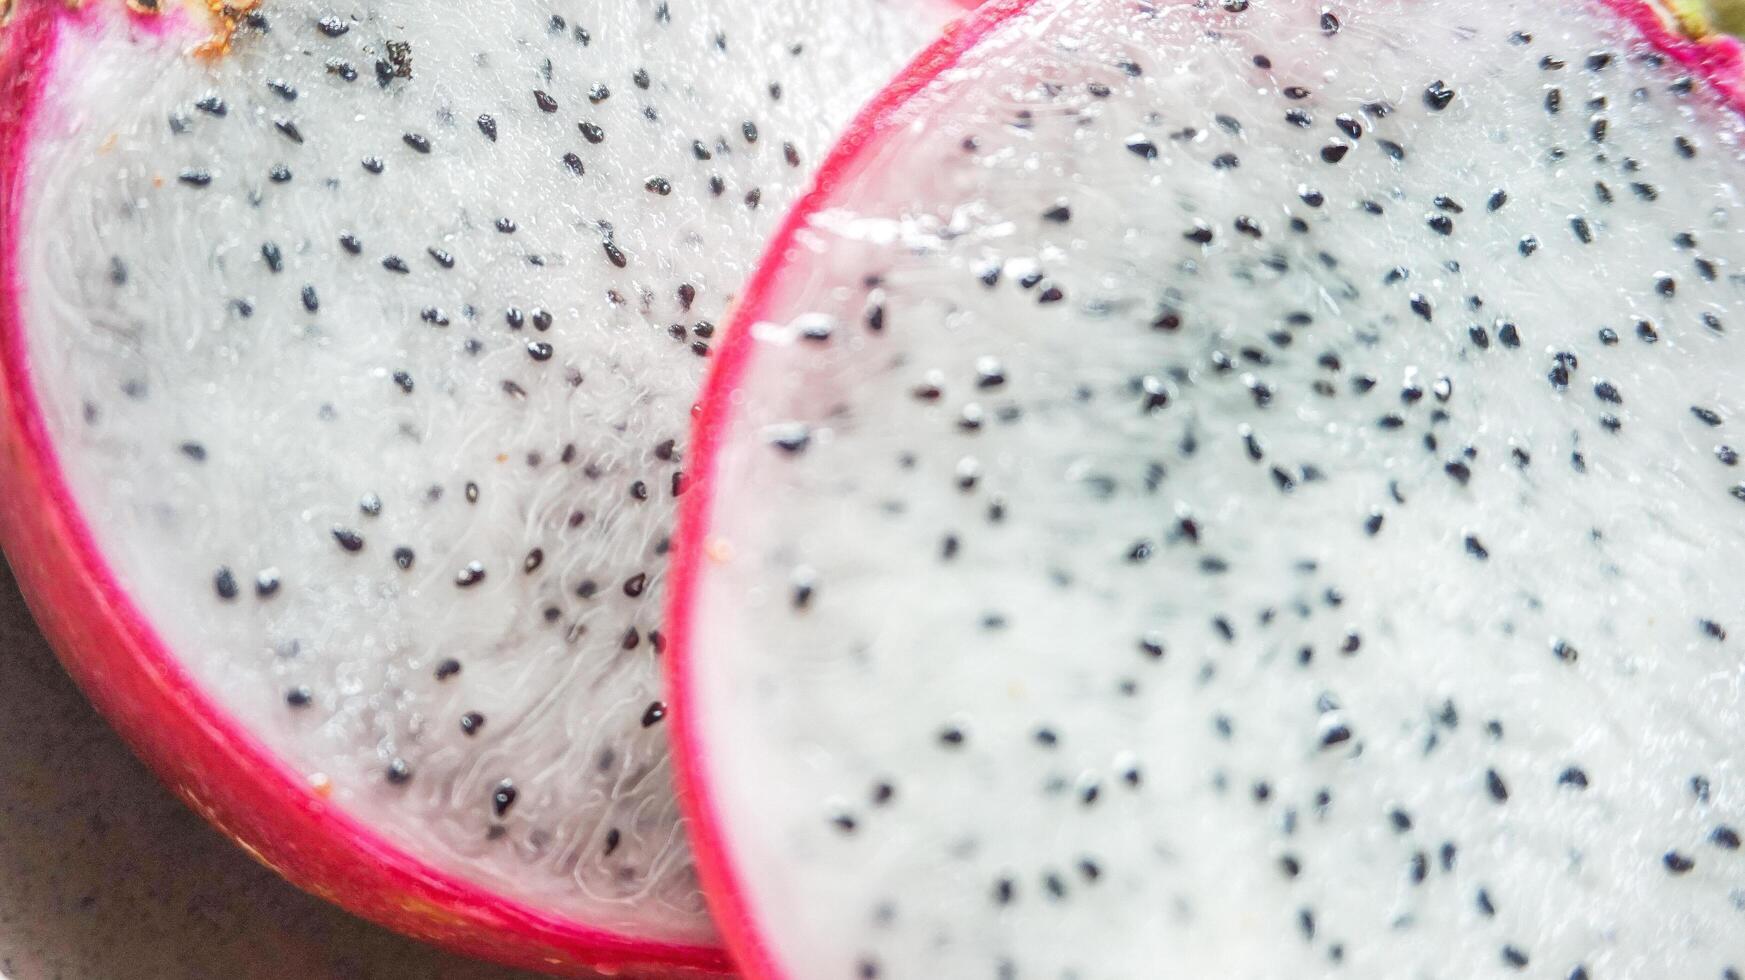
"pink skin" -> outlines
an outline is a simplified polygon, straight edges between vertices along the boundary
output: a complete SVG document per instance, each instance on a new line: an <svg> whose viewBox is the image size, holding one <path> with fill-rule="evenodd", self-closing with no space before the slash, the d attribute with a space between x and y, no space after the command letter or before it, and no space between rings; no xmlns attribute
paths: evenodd
<svg viewBox="0 0 1745 980"><path fill-rule="evenodd" d="M73 13L57 0L19 0L11 22L0 34L0 470L7 484L0 498L0 540L37 621L86 695L166 784L247 852L300 887L382 925L470 956L561 975L721 976L732 969L726 951L713 947L664 943L591 927L503 897L419 861L325 799L200 688L115 581L69 491L33 391L21 314L24 285L18 274L19 229L28 192L28 149L61 34L101 14L95 4ZM155 34L196 28L179 12L170 16L129 15L136 28Z"/></svg>
<svg viewBox="0 0 1745 980"><path fill-rule="evenodd" d="M960 22L909 66L849 127L822 166L812 190L794 208L767 249L724 333L694 416L688 489L682 500L669 580L666 667L669 719L680 797L689 825L691 843L710 909L735 961L747 980L795 980L777 961L729 845L705 758L706 744L692 706L700 704L692 664L707 652L697 644L706 631L697 621L696 599L705 565L718 459L735 414L735 398L755 350L750 327L777 312L771 307L788 277L791 262L803 262L806 251L794 241L816 212L836 202L857 175L863 152L911 120L914 97L955 65L980 41L1006 20L1023 13L1038 0L991 0ZM1597 0L1661 51L1704 80L1735 110L1745 115L1745 46L1732 36L1693 41L1675 34L1649 0Z"/></svg>

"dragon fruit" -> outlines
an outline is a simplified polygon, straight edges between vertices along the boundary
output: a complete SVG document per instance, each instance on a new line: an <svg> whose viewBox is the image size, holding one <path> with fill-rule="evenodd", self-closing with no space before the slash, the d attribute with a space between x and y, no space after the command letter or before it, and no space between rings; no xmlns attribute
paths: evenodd
<svg viewBox="0 0 1745 980"><path fill-rule="evenodd" d="M669 786L658 676L663 568L694 391L740 279L842 124L957 8L931 0L629 0L201 3L19 0L0 31L0 173L6 545L40 618L85 689L180 793L253 852L304 886L397 927L521 966L726 966L697 887Z"/></svg>
<svg viewBox="0 0 1745 980"><path fill-rule="evenodd" d="M1745 967L1745 669L1743 665L1745 532L1742 155L1736 44L1675 41L1648 7L1625 3L1405 0L1318 4L1156 0L1020 0L999 4L925 59L856 126L757 274L716 359L698 424L675 561L669 657L675 742L706 889L752 977L1370 977L1737 978Z"/></svg>

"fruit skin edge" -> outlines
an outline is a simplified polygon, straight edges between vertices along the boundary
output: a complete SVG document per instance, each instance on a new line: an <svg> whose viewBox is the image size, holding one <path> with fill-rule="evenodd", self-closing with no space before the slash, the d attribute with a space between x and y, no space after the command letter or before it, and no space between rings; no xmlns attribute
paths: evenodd
<svg viewBox="0 0 1745 980"><path fill-rule="evenodd" d="M755 349L751 327L767 317L769 297L789 263L806 252L797 241L815 211L832 200L837 190L852 180L862 149L912 122L924 104L923 92L958 64L977 43L1011 18L1023 15L1039 0L987 0L977 11L954 24L859 113L823 163L810 190L790 211L742 292L742 302L731 311L694 412L690 443L689 487L681 502L668 581L666 625L669 640L664 667L678 793L705 896L722 938L747 980L798 980L782 970L757 923L746 887L734 868L717 813L714 789L702 763L706 745L694 711L699 702L688 663L703 653L694 648L698 632L693 601L704 565L713 560L709 530L717 462L732 419L735 399ZM1635 30L1648 44L1706 82L1732 110L1745 116L1745 46L1739 38L1695 28L1669 5L1703 0L1590 0ZM1736 0L1710 0L1725 7Z"/></svg>

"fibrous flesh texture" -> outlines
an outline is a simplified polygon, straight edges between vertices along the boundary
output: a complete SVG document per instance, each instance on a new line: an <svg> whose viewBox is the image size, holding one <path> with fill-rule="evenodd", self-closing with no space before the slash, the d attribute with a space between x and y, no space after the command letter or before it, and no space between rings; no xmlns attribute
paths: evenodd
<svg viewBox="0 0 1745 980"><path fill-rule="evenodd" d="M1745 470L1741 470L1741 126L1731 109L1608 8L1580 3L1211 4L1044 0L1011 4L976 45L951 50L859 129L760 273L710 382L696 441L699 489L686 500L674 602L674 710L706 875L741 957L767 977L1737 977L1745 965L1745 703L1738 645L1745 622Z"/></svg>
<svg viewBox="0 0 1745 980"><path fill-rule="evenodd" d="M77 12L29 0L14 16L56 19L28 78L11 80L31 121L7 189L10 371L31 399L75 507L117 588L162 641L167 671L186 670L217 707L212 725L254 739L324 798L430 868L528 906L630 936L705 945L713 941L668 787L657 673L663 567L693 393L739 279L847 116L943 22L945 5L905 0L681 0L269 3L242 17L225 52L208 43L204 6L89 4Z"/></svg>

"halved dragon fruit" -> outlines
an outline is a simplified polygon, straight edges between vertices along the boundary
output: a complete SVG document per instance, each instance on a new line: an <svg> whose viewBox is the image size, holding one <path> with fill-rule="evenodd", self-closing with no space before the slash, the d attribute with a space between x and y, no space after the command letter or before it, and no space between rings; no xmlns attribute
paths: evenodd
<svg viewBox="0 0 1745 980"><path fill-rule="evenodd" d="M646 964L723 968L669 789L657 670L664 554L683 475L688 412L726 307L784 207L797 197L838 126L957 9L942 0L512 0L216 3L18 0L0 31L0 232L5 544L38 614L85 689L180 793L258 856L302 885L394 926L509 962L552 969Z"/></svg>
<svg viewBox="0 0 1745 980"><path fill-rule="evenodd" d="M1737 978L1745 967L1745 660L1745 468L1745 350L1745 126L1707 81L1737 81L1738 47L1673 42L1641 5L1507 0L1307 4L1022 0L1001 4L923 61L853 131L760 270L717 359L696 435L671 597L673 713L706 886L752 977L1372 977Z"/></svg>

